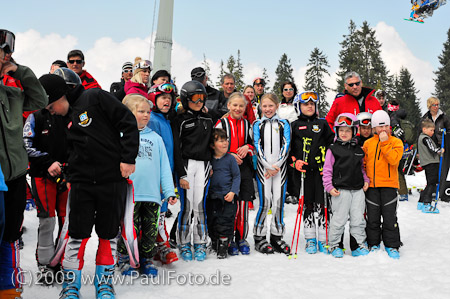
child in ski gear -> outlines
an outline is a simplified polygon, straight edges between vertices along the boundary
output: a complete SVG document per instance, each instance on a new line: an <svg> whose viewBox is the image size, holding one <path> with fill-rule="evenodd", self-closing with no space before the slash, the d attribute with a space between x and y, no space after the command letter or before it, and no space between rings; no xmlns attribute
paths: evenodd
<svg viewBox="0 0 450 299"><path fill-rule="evenodd" d="M22 227L24 211L26 204L26 175L28 164L27 154L23 142L23 123L22 112L27 111L41 109L47 104L47 97L42 87L33 72L28 67L14 64L8 58L14 50L14 43L15 37L13 33L7 30L0 29L0 99L3 109L0 110L0 164L8 191L4 192L4 214L3 238L0 244L0 299L9 296L13 298L21 296L22 290L21 282L23 278L21 273L20 264L19 239L22 233ZM3 77L9 73L14 80L19 81L24 89L3 85Z"/></svg>
<svg viewBox="0 0 450 299"><path fill-rule="evenodd" d="M266 93L261 97L260 105L263 115L261 119L256 121L253 126L254 141L258 159L257 166L257 180L260 203L254 226L254 231L255 246L256 250L262 253L272 253L275 251L286 254L290 253L290 247L282 238L285 231L285 227L283 219L284 211L284 206L287 184L287 167L286 160L288 156L291 138L290 133L290 126L288 121L284 119L280 119L277 114L277 110L280 104L277 95L270 93ZM270 245L266 239L266 218L270 208L272 211L272 220L270 224Z"/></svg>
<svg viewBox="0 0 450 299"><path fill-rule="evenodd" d="M369 252L367 246L365 228L366 225L364 217L365 205L365 196L363 192L367 190L370 181L365 172L363 163L364 153L359 144L357 144L355 139L358 128L358 119L352 114L348 113L344 113L337 116L335 123L334 130L337 138L327 151L324 167L323 176L323 184L326 191L331 194L332 210L332 216L330 221L329 238L329 247L328 251L335 257L343 257L344 253L338 246L344 231L345 225L350 216L350 233L357 243L357 248L351 248L353 256L367 255Z"/></svg>
<svg viewBox="0 0 450 299"><path fill-rule="evenodd" d="M234 223L237 210L237 201L236 199L239 194L240 177L241 177L238 165L235 158L231 154L227 153L229 148L229 143L226 131L222 129L214 129L211 140L211 146L214 151L212 161L211 161L213 173L211 180L206 203L208 230L209 235L212 241L212 246L213 250L217 250L217 257L220 259L227 258L229 243L233 238L234 232Z"/></svg>
<svg viewBox="0 0 450 299"><path fill-rule="evenodd" d="M380 249L380 243L382 239L389 257L397 259L400 257L398 249L401 245L399 229L396 212L397 208L397 190L399 186L397 168L403 153L403 144L401 140L395 137L390 135L390 119L388 114L382 110L377 110L372 117L372 126L375 130L375 135L364 143L363 148L365 155L365 166L367 175L370 180L370 185L366 193L367 223L366 227L367 241L369 248L373 251Z"/></svg>
<svg viewBox="0 0 450 299"><path fill-rule="evenodd" d="M241 176L241 180L238 201L238 209L236 217L234 240L230 240L229 255L236 255L240 252L245 255L250 253L249 243L246 241L248 233L248 218L249 204L253 199L254 193L252 155L254 150L250 123L243 117L247 104L246 98L239 92L235 92L230 95L227 105L230 114L225 118L219 119L215 127L224 129L227 133L229 144L228 152L235 158L239 166Z"/></svg>
<svg viewBox="0 0 450 299"><path fill-rule="evenodd" d="M425 213L439 213L439 210L435 209L431 204L433 197L436 196L436 188L437 188L439 173L439 156L443 155L444 151L436 145L431 137L434 135L435 125L432 120L426 119L421 122L422 133L419 135L418 144L418 149L421 165L425 170L427 184L425 189L420 194L420 198L418 204L418 209L420 208Z"/></svg>
<svg viewBox="0 0 450 299"><path fill-rule="evenodd" d="M62 263L65 278L62 288L61 296L67 296L79 297L81 285L81 273L84 263L84 252L94 224L99 240L99 244L96 257L96 278L94 282L96 289L97 297L106 296L115 297L112 282L117 245L117 238L121 219L123 214L128 185L126 180L134 171L135 167L134 163L139 149L139 135L135 118L130 110L121 103L111 94L98 88L84 90L83 85L76 85L75 89L69 90L66 94L50 103L46 108L52 114L67 115L71 107L70 119L71 125L68 130L69 152L69 165L67 181L71 184L69 195L69 210L68 239ZM52 74L47 74L40 78L41 83L46 90L50 99L54 99L53 95L58 89L66 86L66 82L62 77Z"/></svg>
<svg viewBox="0 0 450 299"><path fill-rule="evenodd" d="M367 112L362 112L357 115L357 118L359 122L359 127L358 125L359 131L357 132L359 132L358 136L356 138L358 145L362 147L365 141L372 137L373 136L371 122L372 114Z"/></svg>
<svg viewBox="0 0 450 299"><path fill-rule="evenodd" d="M151 261L153 257L158 229L159 219L159 210L162 203L160 188L163 194L163 198L167 199L170 204L174 204L176 200L170 164L162 138L147 126L150 116L150 111L152 106L151 102L141 95L131 94L123 98L123 102L135 115L140 135L139 151L136 161L136 171L129 177L134 183L134 197L135 201L134 212L134 226L136 231L136 235L141 236L139 242L140 270L142 274L156 276L158 271ZM122 242L118 249L121 260L126 260L126 248ZM123 263L121 273L127 275L131 275L133 271L126 263Z"/></svg>
<svg viewBox="0 0 450 299"><path fill-rule="evenodd" d="M36 258L40 272L42 283L52 284L54 279L54 272L59 269L48 266L55 251L55 246L53 233L55 226L55 216L58 215L58 224L60 233L66 216L66 209L68 192L63 171L63 165L68 161L66 132L67 120L63 116L55 115L51 115L47 109L43 109L30 114L27 119L23 129L23 137L25 146L30 162L29 174L31 178L32 191L36 202L39 223L37 241ZM52 102L58 99L67 92L70 86L66 84L66 88L55 89L49 101ZM67 72L72 72L74 77L78 79L78 84L82 84L77 74L67 68Z"/></svg>
<svg viewBox="0 0 450 299"><path fill-rule="evenodd" d="M319 241L319 250L324 253L325 249L326 235L324 204L324 190L322 180L323 164L324 166L326 150L333 141L335 135L325 120L318 118L317 110L318 94L314 92L307 91L297 95L293 102L300 114L297 120L291 124L291 153L293 162L292 166L297 170L294 175L295 190L296 192L295 196L299 197L300 181L300 172L305 172L304 187L304 206L305 208L303 221L304 223L304 233L306 240L306 252L313 254L317 252L317 238ZM318 220L318 226L316 234L316 220Z"/></svg>
<svg viewBox="0 0 450 299"><path fill-rule="evenodd" d="M191 234L193 235L194 251L194 256L196 260L203 261L206 257L207 230L206 223L206 213L204 207L204 203L208 191L211 166L210 162L211 158L211 153L209 144L213 126L212 120L210 116L202 111L207 94L204 85L197 81L189 81L182 86L180 96L182 105L185 111L177 116L172 123L172 128L174 139L174 148L178 149L174 153L175 168L178 179L177 185L180 196L180 212L178 216L177 239L179 246L181 257L185 260L192 260L191 239ZM193 222L193 228L190 226Z"/></svg>
<svg viewBox="0 0 450 299"><path fill-rule="evenodd" d="M164 84L156 85L151 88L147 98L153 103L155 103L152 109L152 114L148 126L159 135L162 137L167 153L172 173L174 173L174 156L173 137L171 125L171 116L173 113L173 106L176 100L175 90L175 86L165 82ZM169 236L166 229L166 213L168 210L168 202L164 200L160 210L160 216L158 228L157 245L155 259L160 261L164 264L169 264L178 260L178 258L174 250L170 247L169 240ZM161 194L163 200L165 195ZM165 74L163 71L161 74Z"/></svg>

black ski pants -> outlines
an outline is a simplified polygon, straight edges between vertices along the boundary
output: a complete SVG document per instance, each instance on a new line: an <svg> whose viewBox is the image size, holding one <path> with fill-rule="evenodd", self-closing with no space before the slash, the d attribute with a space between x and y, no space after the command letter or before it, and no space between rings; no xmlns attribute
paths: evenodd
<svg viewBox="0 0 450 299"><path fill-rule="evenodd" d="M226 237L230 240L232 240L234 231L234 226L237 209L237 198L236 196L232 202L225 201L223 197L212 197L208 197L206 201L207 225L208 229L208 233L212 241L217 241L221 237Z"/></svg>
<svg viewBox="0 0 450 299"><path fill-rule="evenodd" d="M397 222L397 215L396 213L398 200L397 195L397 188L381 187L376 188L369 188L366 192L367 224L366 228L367 242L369 246L379 245L382 238L385 247L399 248L401 244L400 237L399 226Z"/></svg>

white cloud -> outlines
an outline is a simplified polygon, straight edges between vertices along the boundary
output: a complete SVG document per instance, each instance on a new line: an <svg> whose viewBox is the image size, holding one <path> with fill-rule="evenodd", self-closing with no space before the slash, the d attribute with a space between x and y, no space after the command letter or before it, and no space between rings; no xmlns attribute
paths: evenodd
<svg viewBox="0 0 450 299"><path fill-rule="evenodd" d="M426 110L426 100L434 91L434 80L433 67L430 62L421 60L415 56L397 32L394 27L390 26L383 22L379 22L375 27L377 39L382 43L381 52L381 56L389 70L393 73L399 74L401 67L406 67L411 74L416 87L419 91L418 97L419 97L423 114Z"/></svg>

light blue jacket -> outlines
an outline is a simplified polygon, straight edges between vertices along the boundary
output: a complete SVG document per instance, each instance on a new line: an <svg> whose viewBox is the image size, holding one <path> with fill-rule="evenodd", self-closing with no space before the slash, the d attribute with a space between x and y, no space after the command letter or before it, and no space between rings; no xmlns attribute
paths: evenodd
<svg viewBox="0 0 450 299"><path fill-rule="evenodd" d="M160 190L161 188L165 198L175 196L174 187L171 170L168 157L166 151L162 138L156 133L146 126L140 133L139 153L136 159L136 167L135 171L130 177L134 184L134 193L135 201L154 202L161 205L161 199Z"/></svg>
<svg viewBox="0 0 450 299"><path fill-rule="evenodd" d="M4 176L0 165L0 191L7 191L8 189L6 184L5 183Z"/></svg>

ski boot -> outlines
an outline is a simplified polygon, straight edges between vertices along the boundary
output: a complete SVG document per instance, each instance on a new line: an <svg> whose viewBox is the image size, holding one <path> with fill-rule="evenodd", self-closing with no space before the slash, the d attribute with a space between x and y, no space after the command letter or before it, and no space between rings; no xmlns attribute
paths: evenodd
<svg viewBox="0 0 450 299"><path fill-rule="evenodd" d="M400 255L398 249L396 248L385 247L386 252L388 253L389 257L395 259L399 259L400 257Z"/></svg>
<svg viewBox="0 0 450 299"><path fill-rule="evenodd" d="M328 254L327 247L326 243L323 241L319 241L318 244L318 248L319 252L323 252L322 253Z"/></svg>
<svg viewBox="0 0 450 299"><path fill-rule="evenodd" d="M340 247L336 246L334 247L332 247L328 249L329 255L330 253L333 257L338 258L343 258L344 254L343 250Z"/></svg>
<svg viewBox="0 0 450 299"><path fill-rule="evenodd" d="M273 248L266 239L267 238L254 236L255 242L255 247L256 251L266 254L272 254L274 253L274 249Z"/></svg>
<svg viewBox="0 0 450 299"><path fill-rule="evenodd" d="M423 210L424 203L422 202L418 202L417 206L417 210Z"/></svg>
<svg viewBox="0 0 450 299"><path fill-rule="evenodd" d="M177 255L172 249L168 241L164 242L158 243L157 252L154 258L156 260L160 260L162 264L170 264L176 261L178 261L178 257Z"/></svg>
<svg viewBox="0 0 450 299"><path fill-rule="evenodd" d="M219 259L223 259L227 258L228 254L228 248L229 242L228 238L224 237L221 237L218 242L217 253L217 258Z"/></svg>
<svg viewBox="0 0 450 299"><path fill-rule="evenodd" d="M317 253L317 242L315 238L311 238L313 239L307 239L306 242L305 251L309 254L313 254Z"/></svg>
<svg viewBox="0 0 450 299"><path fill-rule="evenodd" d="M194 244L194 256L195 260L200 261L204 261L206 258L206 244Z"/></svg>
<svg viewBox="0 0 450 299"><path fill-rule="evenodd" d="M95 274L94 283L96 291L96 299L115 299L115 292L112 284L112 280L114 273L114 265L97 265Z"/></svg>
<svg viewBox="0 0 450 299"><path fill-rule="evenodd" d="M231 241L228 248L228 254L231 256L235 256L239 255L239 249L237 244L235 243L237 242Z"/></svg>
<svg viewBox="0 0 450 299"><path fill-rule="evenodd" d="M399 195L399 201L408 201L408 194L401 194L403 195Z"/></svg>
<svg viewBox="0 0 450 299"><path fill-rule="evenodd" d="M193 258L191 246L190 242L179 246L180 254L181 258L185 261L191 261Z"/></svg>
<svg viewBox="0 0 450 299"><path fill-rule="evenodd" d="M275 252L282 253L288 255L290 254L290 247L285 241L281 239L281 236L277 236L271 235L270 239L270 243L272 246Z"/></svg>
<svg viewBox="0 0 450 299"><path fill-rule="evenodd" d="M128 254L124 254L118 253L118 257L117 266L120 273L125 276L135 276L137 273L137 269L136 269L132 267L131 268L129 256Z"/></svg>
<svg viewBox="0 0 450 299"><path fill-rule="evenodd" d="M143 275L156 277L158 274L158 270L154 265L150 258L141 258L141 264L140 268L141 272Z"/></svg>
<svg viewBox="0 0 450 299"><path fill-rule="evenodd" d="M431 213L438 214L440 213L439 209L436 208L430 204L424 204L422 210L423 213Z"/></svg>
<svg viewBox="0 0 450 299"><path fill-rule="evenodd" d="M250 248L249 243L245 240L241 240L238 242L238 246L239 252L244 255L249 255L250 253Z"/></svg>
<svg viewBox="0 0 450 299"><path fill-rule="evenodd" d="M355 250L352 251L352 256L356 257L359 256L364 256L369 254L369 250L366 242L363 243L358 245L360 246Z"/></svg>
<svg viewBox="0 0 450 299"><path fill-rule="evenodd" d="M380 250L380 245L374 245L369 248L370 250L370 252L376 252Z"/></svg>
<svg viewBox="0 0 450 299"><path fill-rule="evenodd" d="M81 270L63 270L64 278L62 286L62 290L60 294L60 299L76 299L80 298L81 278Z"/></svg>

